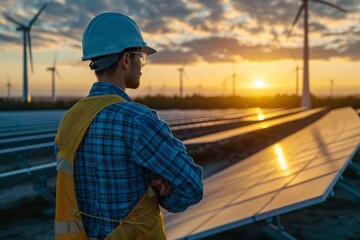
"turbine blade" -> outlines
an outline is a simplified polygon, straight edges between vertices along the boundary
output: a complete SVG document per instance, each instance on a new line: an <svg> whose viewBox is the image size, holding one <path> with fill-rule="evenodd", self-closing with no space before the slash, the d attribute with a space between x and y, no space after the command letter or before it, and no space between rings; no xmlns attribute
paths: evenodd
<svg viewBox="0 0 360 240"><path fill-rule="evenodd" d="M47 5L47 3L45 3L35 16L33 18L30 22L29 24L29 28L31 28L31 27L34 23L38 17Z"/></svg>
<svg viewBox="0 0 360 240"><path fill-rule="evenodd" d="M186 78L187 80L188 78L187 74L185 70L183 70L183 73L184 79Z"/></svg>
<svg viewBox="0 0 360 240"><path fill-rule="evenodd" d="M55 52L55 54L53 64L53 68L55 68L57 57L57 52Z"/></svg>
<svg viewBox="0 0 360 240"><path fill-rule="evenodd" d="M349 12L348 11L334 4L330 3L320 0L309 0L311 1L320 3L330 6L339 10L345 13Z"/></svg>
<svg viewBox="0 0 360 240"><path fill-rule="evenodd" d="M295 18L291 26L291 27L288 32L287 37L288 38L290 37L292 30L294 26L297 22L301 13L304 8L305 2L304 2L299 9Z"/></svg>
<svg viewBox="0 0 360 240"><path fill-rule="evenodd" d="M185 68L184 67L187 62L188 58L188 54L186 54L181 68Z"/></svg>
<svg viewBox="0 0 360 240"><path fill-rule="evenodd" d="M55 69L55 73L62 81L63 79L60 73Z"/></svg>
<svg viewBox="0 0 360 240"><path fill-rule="evenodd" d="M4 13L5 18L10 21L18 25L19 27L26 28L26 26L21 23L10 16Z"/></svg>
<svg viewBox="0 0 360 240"><path fill-rule="evenodd" d="M232 79L232 74L231 76L224 78L223 83L224 86L228 80L231 79Z"/></svg>
<svg viewBox="0 0 360 240"><path fill-rule="evenodd" d="M32 53L31 42L31 38L30 33L31 32L27 31L27 37L29 49L30 60L31 66L31 70L33 73L33 62Z"/></svg>
<svg viewBox="0 0 360 240"><path fill-rule="evenodd" d="M293 69L284 75L283 76L281 79L281 82L285 80L284 79L288 77L296 71L296 69Z"/></svg>
<svg viewBox="0 0 360 240"><path fill-rule="evenodd" d="M298 64L294 53L292 49L289 49L293 59L295 63L296 67L298 67Z"/></svg>

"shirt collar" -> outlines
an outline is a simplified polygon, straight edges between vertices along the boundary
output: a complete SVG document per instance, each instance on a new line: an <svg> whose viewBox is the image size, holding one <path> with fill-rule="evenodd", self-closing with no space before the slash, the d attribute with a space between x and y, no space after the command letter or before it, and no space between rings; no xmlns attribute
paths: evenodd
<svg viewBox="0 0 360 240"><path fill-rule="evenodd" d="M97 82L95 83L94 83L90 91L88 97L92 96L105 95L114 94L118 95L127 101L132 102L134 101L125 93L125 91L113 84L105 82Z"/></svg>

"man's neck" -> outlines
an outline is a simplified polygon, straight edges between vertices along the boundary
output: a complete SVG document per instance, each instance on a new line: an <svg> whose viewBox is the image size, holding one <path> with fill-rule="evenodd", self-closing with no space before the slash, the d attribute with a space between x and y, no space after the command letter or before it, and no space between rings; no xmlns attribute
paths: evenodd
<svg viewBox="0 0 360 240"><path fill-rule="evenodd" d="M120 78L114 74L104 74L103 76L99 78L99 82L105 82L110 83L117 86L123 90L125 91L126 89L125 80L124 82L123 78Z"/></svg>

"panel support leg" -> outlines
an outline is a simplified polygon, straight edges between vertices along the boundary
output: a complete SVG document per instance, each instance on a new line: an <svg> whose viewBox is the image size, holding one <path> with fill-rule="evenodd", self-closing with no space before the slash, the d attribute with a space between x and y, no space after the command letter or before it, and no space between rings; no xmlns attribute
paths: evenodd
<svg viewBox="0 0 360 240"><path fill-rule="evenodd" d="M24 156L24 155L25 154L22 153L18 154L18 155L16 159L16 166L20 168L28 168L29 166L29 164L25 161Z"/></svg>
<svg viewBox="0 0 360 240"><path fill-rule="evenodd" d="M282 225L280 220L280 216L276 216L275 218L275 222L274 224L274 219L272 218L267 219L267 224L264 229L265 232L270 238L278 240L297 240L297 239L285 231L284 227Z"/></svg>
<svg viewBox="0 0 360 240"><path fill-rule="evenodd" d="M34 186L33 186L35 191L39 193L42 197L48 201L53 204L55 204L55 197L51 192L48 186L47 181L47 176L43 175L42 175L38 177L37 181L34 182Z"/></svg>
<svg viewBox="0 0 360 240"><path fill-rule="evenodd" d="M359 165L356 163L352 161L351 161L349 165L350 168L359 176L360 176L360 165Z"/></svg>
<svg viewBox="0 0 360 240"><path fill-rule="evenodd" d="M336 187L341 190L355 198L356 200L360 201L360 192L352 186L351 186L343 181L346 179L341 179L336 183Z"/></svg>

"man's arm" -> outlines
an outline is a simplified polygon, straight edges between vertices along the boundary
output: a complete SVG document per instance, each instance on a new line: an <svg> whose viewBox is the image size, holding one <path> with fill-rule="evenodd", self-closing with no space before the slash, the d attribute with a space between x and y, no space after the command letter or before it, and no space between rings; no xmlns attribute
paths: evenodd
<svg viewBox="0 0 360 240"><path fill-rule="evenodd" d="M151 170L157 175L161 176L164 179L153 179L151 183L160 194L159 200L161 205L170 212L180 212L185 210L191 205L198 203L203 198L202 170L200 166L196 165L191 157L187 154L184 146L181 141L173 137L167 124L159 119L155 116L150 114L141 119L139 136L133 155L133 160L139 164ZM168 187L172 188L169 191Z"/></svg>

